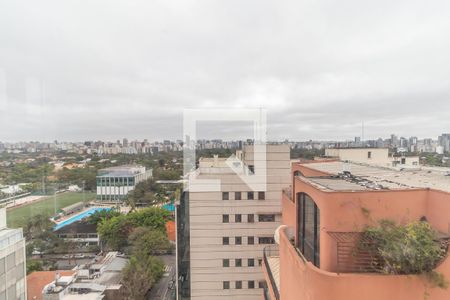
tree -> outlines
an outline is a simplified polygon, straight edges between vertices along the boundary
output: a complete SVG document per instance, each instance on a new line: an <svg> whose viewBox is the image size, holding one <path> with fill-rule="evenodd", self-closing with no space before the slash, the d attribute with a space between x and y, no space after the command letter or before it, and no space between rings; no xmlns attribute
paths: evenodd
<svg viewBox="0 0 450 300"><path fill-rule="evenodd" d="M52 232L52 227L53 225L45 215L39 214L38 214L29 219L23 229L24 231L24 236L25 236L27 240L35 239L40 237L44 234L50 232Z"/></svg>
<svg viewBox="0 0 450 300"><path fill-rule="evenodd" d="M91 215L89 217L87 221L88 223L98 225L101 221L106 220L108 220L114 217L120 216L120 212L117 211L113 209L109 209L111 210L101 210L97 211Z"/></svg>
<svg viewBox="0 0 450 300"><path fill-rule="evenodd" d="M167 170L156 170L155 173L155 177L161 180L179 180L181 176L182 175L181 170L174 170L171 169Z"/></svg>
<svg viewBox="0 0 450 300"><path fill-rule="evenodd" d="M144 226L156 231L165 232L165 223L172 218L169 212L161 208L155 207L150 207L138 211L132 212L126 215L121 215L113 217L109 219L103 219L97 226L97 231L102 239L110 249L115 250L122 251L129 245L128 238L129 234L133 231L134 228Z"/></svg>
<svg viewBox="0 0 450 300"><path fill-rule="evenodd" d="M13 164L5 170L5 175L2 175L6 184L11 184L24 182L31 183L36 183L42 181L42 176L46 176L52 173L54 166L49 164L44 160L37 160L30 163L21 163Z"/></svg>
<svg viewBox="0 0 450 300"><path fill-rule="evenodd" d="M57 173L57 178L59 182L62 182L76 184L79 186L83 186L83 182L84 184L85 190L95 190L96 186L96 176L97 172L96 168L88 167L82 168L74 168L72 169L64 168Z"/></svg>
<svg viewBox="0 0 450 300"><path fill-rule="evenodd" d="M378 255L381 259L381 265L383 273L394 274L427 274L433 284L442 288L447 288L448 284L445 278L434 270L439 262L446 256L446 246L439 242L436 232L429 223L424 221L414 222L404 225L397 225L393 222L388 220L382 220L379 227L367 227L363 233L364 237L361 241L371 241L371 243L362 243L362 248Z"/></svg>
<svg viewBox="0 0 450 300"><path fill-rule="evenodd" d="M107 247L113 250L122 251L128 244L127 239L132 230L133 225L128 218L127 215L121 215L108 219L104 219L97 227L97 231L103 241L106 242Z"/></svg>
<svg viewBox="0 0 450 300"><path fill-rule="evenodd" d="M170 251L173 247L167 237L166 233L161 231L153 230L147 227L136 227L130 235L129 240L132 246L131 249L133 254L137 257L143 257L147 255L156 255L166 253Z"/></svg>
<svg viewBox="0 0 450 300"><path fill-rule="evenodd" d="M165 188L161 185L156 183L154 179L150 178L137 184L135 188L128 193L127 201L130 206L134 207L138 204L151 205L160 201L158 195L165 193Z"/></svg>
<svg viewBox="0 0 450 300"><path fill-rule="evenodd" d="M43 269L43 265L41 261L35 260L27 260L27 266L26 264L27 274L29 274L36 271L42 271Z"/></svg>
<svg viewBox="0 0 450 300"><path fill-rule="evenodd" d="M321 156L325 154L323 149L312 149L296 148L292 148L291 151L290 157L293 159L304 158L302 159L312 160L315 158L313 157Z"/></svg>
<svg viewBox="0 0 450 300"><path fill-rule="evenodd" d="M137 258L136 256L132 256L130 260L122 272L123 276L122 281L126 295L126 299L133 300L145 300L148 292L157 281L162 277L164 270L164 264L161 260L151 256L146 256Z"/></svg>
<svg viewBox="0 0 450 300"><path fill-rule="evenodd" d="M166 222L172 219L171 215L167 210L157 207L150 207L137 211L133 212L127 215L127 216L131 222L135 227L144 226L151 228L156 230L165 231L165 226Z"/></svg>

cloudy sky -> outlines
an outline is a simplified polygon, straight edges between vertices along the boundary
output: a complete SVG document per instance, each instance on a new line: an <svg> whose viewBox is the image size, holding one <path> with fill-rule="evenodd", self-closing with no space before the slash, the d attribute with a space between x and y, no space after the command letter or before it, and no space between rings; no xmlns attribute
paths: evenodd
<svg viewBox="0 0 450 300"><path fill-rule="evenodd" d="M364 120L366 138L386 137L392 133L405 136L434 137L450 130L450 1L360 1L326 1L316 0L284 1L211 1L173 1L163 0L129 1L0 1L0 141L115 139L123 137L154 140L182 137L183 108L266 108L268 112L268 134L270 139L350 139L361 134L361 124ZM207 137L225 138L217 126L208 126L202 133ZM223 132L232 136L239 131L239 124Z"/></svg>

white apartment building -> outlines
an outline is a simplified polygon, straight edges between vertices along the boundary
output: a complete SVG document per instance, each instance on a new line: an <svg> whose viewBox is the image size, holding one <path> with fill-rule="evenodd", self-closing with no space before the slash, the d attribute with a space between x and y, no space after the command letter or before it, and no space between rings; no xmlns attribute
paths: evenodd
<svg viewBox="0 0 450 300"><path fill-rule="evenodd" d="M235 154L238 160L232 161L233 171L227 164L225 159L217 157L199 160L199 167L196 171L197 180L217 180L220 184L220 189L216 189L185 192L177 214L179 224L178 231L178 278L182 278L179 284L179 299L211 300L218 299L254 300L263 298L264 279L260 265L262 260L264 247L274 243L273 233L280 224L281 216L281 193L290 183L290 150L288 145L267 145L265 158L266 172L259 175L257 170L259 163L255 161L253 146L246 146ZM266 180L266 190L253 190L245 181L250 176L259 176L262 181Z"/></svg>
<svg viewBox="0 0 450 300"><path fill-rule="evenodd" d="M331 148L329 149L325 149L325 156L329 157L333 157L338 159L342 161L346 161L371 165L375 166L386 167L419 167L419 156L405 156L401 154L397 155L389 155L389 148Z"/></svg>
<svg viewBox="0 0 450 300"><path fill-rule="evenodd" d="M97 182L97 201L112 203L116 203L124 199L129 192L134 189L137 184L152 177L152 169L148 170L143 166L135 165L125 165L123 166L112 167L99 170L96 178Z"/></svg>
<svg viewBox="0 0 450 300"><path fill-rule="evenodd" d="M23 237L22 229L10 229L6 227L6 208L0 208L0 300L26 300L26 270L25 247L25 241Z"/></svg>

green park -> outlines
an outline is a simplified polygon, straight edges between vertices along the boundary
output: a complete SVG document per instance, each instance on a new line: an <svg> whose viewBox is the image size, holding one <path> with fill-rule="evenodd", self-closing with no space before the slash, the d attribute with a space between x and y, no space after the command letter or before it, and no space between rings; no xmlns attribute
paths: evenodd
<svg viewBox="0 0 450 300"><path fill-rule="evenodd" d="M48 196L31 203L22 205L18 207L12 208L7 211L7 223L9 227L14 228L24 227L28 220L37 215L42 215L50 218L55 212L62 208L81 201L90 201L95 198L95 194L88 192L83 193L77 192L66 192L64 193L56 194L56 196Z"/></svg>

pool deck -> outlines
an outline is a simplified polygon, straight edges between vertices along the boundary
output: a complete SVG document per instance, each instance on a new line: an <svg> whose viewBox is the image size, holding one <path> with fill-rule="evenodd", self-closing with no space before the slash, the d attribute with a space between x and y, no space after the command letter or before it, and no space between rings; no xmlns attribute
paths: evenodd
<svg viewBox="0 0 450 300"><path fill-rule="evenodd" d="M54 220L54 217L50 218L50 219L54 224L55 222L55 227L57 227L66 221L70 219L75 218L80 215L84 213L89 210L102 208L103 209L109 208L110 209L114 207L112 206L104 206L96 205L94 206L90 206L76 213L72 214L66 215L57 220L58 221Z"/></svg>

